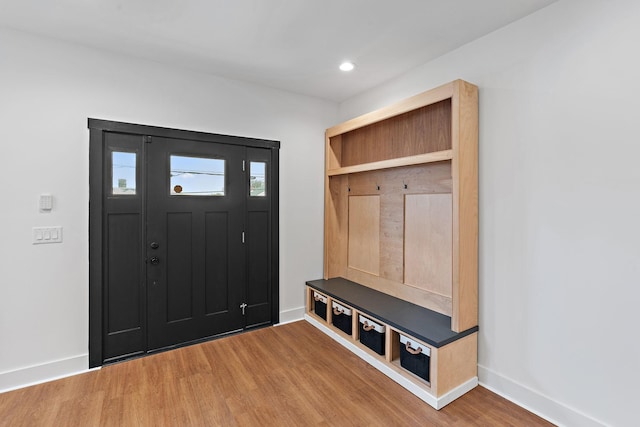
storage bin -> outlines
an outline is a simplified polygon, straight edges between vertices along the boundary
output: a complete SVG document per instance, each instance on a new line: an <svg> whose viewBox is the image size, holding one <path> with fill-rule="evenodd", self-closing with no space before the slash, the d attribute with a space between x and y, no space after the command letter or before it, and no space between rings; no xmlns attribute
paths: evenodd
<svg viewBox="0 0 640 427"><path fill-rule="evenodd" d="M400 362L402 367L427 381L430 381L429 371L430 359L430 349L424 345L420 344L408 337L400 335Z"/></svg>
<svg viewBox="0 0 640 427"><path fill-rule="evenodd" d="M384 344L385 340L385 327L361 315L359 315L360 342L380 355L385 355L385 348Z"/></svg>
<svg viewBox="0 0 640 427"><path fill-rule="evenodd" d="M352 334L352 316L351 309L343 306L333 300L332 305L333 310L332 321L333 325L347 334L350 335Z"/></svg>
<svg viewBox="0 0 640 427"><path fill-rule="evenodd" d="M327 318L326 312L327 308L327 297L314 291L313 293L314 303L314 311L316 315L326 320Z"/></svg>

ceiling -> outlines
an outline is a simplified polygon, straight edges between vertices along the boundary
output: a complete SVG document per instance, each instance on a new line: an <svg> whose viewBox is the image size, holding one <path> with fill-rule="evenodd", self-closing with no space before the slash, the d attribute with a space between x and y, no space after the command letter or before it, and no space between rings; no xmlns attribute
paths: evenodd
<svg viewBox="0 0 640 427"><path fill-rule="evenodd" d="M172 64L220 76L246 81L338 102L380 84L432 59L508 24L552 3L557 0L208 0L0 0L0 25L63 40L164 63ZM356 63L356 69L348 74L340 71L337 65L347 59Z"/></svg>

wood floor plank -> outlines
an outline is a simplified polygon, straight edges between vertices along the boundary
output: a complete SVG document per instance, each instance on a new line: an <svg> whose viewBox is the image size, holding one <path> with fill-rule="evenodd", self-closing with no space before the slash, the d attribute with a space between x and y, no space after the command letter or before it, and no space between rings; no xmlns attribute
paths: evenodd
<svg viewBox="0 0 640 427"><path fill-rule="evenodd" d="M107 366L96 371L14 391L0 394L0 426L203 426L438 426L547 426L551 424L482 387L475 388L438 412L306 322L300 321L281 326L266 328Z"/></svg>

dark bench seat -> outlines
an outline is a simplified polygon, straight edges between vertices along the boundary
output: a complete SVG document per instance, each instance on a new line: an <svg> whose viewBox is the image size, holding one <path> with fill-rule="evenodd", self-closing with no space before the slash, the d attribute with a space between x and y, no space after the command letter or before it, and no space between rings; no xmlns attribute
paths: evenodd
<svg viewBox="0 0 640 427"><path fill-rule="evenodd" d="M334 278L326 280L322 279L305 282L309 287L340 301L362 313L367 314L396 329L437 348L441 347L452 342L478 331L477 326L458 333L451 330L451 318L447 316L417 305L369 288L343 278Z"/></svg>

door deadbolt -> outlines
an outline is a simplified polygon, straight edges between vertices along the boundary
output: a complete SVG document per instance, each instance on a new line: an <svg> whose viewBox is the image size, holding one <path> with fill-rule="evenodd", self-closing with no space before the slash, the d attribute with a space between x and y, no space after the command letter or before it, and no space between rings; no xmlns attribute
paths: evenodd
<svg viewBox="0 0 640 427"><path fill-rule="evenodd" d="M159 248L159 244L156 242L152 242L151 244L150 242L150 247L153 249L157 249Z"/></svg>

